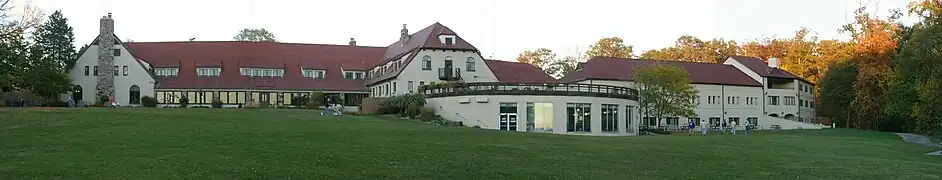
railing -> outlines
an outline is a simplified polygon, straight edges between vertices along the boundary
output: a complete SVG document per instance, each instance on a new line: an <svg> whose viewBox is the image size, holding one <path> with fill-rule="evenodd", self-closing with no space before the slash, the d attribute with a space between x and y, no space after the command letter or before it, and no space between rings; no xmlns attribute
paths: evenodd
<svg viewBox="0 0 942 180"><path fill-rule="evenodd" d="M419 93L425 94L428 97L441 97L471 95L545 95L603 97L637 100L638 96L637 90L631 88L603 85L568 83L513 83L488 82L480 83L446 83L419 87Z"/></svg>
<svg viewBox="0 0 942 180"><path fill-rule="evenodd" d="M439 68L438 71L439 79L442 80L459 80L461 79L460 68Z"/></svg>

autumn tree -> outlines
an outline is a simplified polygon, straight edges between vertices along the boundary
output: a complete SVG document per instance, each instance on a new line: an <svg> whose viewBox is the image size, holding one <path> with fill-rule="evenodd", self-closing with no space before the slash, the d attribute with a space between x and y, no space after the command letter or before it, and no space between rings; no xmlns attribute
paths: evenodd
<svg viewBox="0 0 942 180"><path fill-rule="evenodd" d="M731 56L737 55L738 51L737 43L734 41L727 41L721 38L716 38L709 41L705 41L693 36L685 35L678 38L675 42L674 46L655 50L649 50L644 52L640 57L644 59L665 60L671 60L693 62L722 63Z"/></svg>
<svg viewBox="0 0 942 180"><path fill-rule="evenodd" d="M867 13L864 6L855 11L855 21L842 27L842 32L850 34L855 45L854 50L855 57L853 59L858 66L857 78L853 86L855 90L854 98L848 111L852 111L850 127L855 128L878 130L885 119L884 112L887 101L887 93L892 77L891 61L896 54L898 42L898 34L902 31L897 22L900 15L895 14L885 19L874 17Z"/></svg>
<svg viewBox="0 0 942 180"><path fill-rule="evenodd" d="M886 111L888 116L900 122L904 131L926 133L942 134L942 94L938 93L942 91L942 54L937 53L942 51L942 24L938 23L940 19L939 14L942 9L942 5L937 1L914 1L908 6L910 14L919 16L921 20L913 27L912 32L899 49L899 54L893 62L894 73L889 90Z"/></svg>
<svg viewBox="0 0 942 180"><path fill-rule="evenodd" d="M639 97L639 107L649 116L655 117L659 120L664 117L671 117L684 116L688 117L696 115L694 108L698 105L696 101L699 91L692 86L687 72L682 68L674 65L657 63L650 66L642 67L638 67L634 69L634 81L638 87Z"/></svg>
<svg viewBox="0 0 942 180"><path fill-rule="evenodd" d="M628 45L624 44L624 40L618 37L607 37L599 39L595 44L589 46L589 51L586 52L585 57L590 58L598 56L610 57L621 58L634 58L633 50L633 46Z"/></svg>
<svg viewBox="0 0 942 180"><path fill-rule="evenodd" d="M557 58L556 54L551 50L544 48L539 48L534 50L527 50L519 54L516 60L517 62L531 64L544 70L544 72L556 78L560 78L564 75L574 70L581 58L569 56L561 58Z"/></svg>
<svg viewBox="0 0 942 180"><path fill-rule="evenodd" d="M260 29L244 29L240 31L237 35L232 38L236 41L241 41L262 42L277 42L277 39L274 34L263 28Z"/></svg>
<svg viewBox="0 0 942 180"><path fill-rule="evenodd" d="M516 60L517 62L530 64L540 68L544 68L548 63L552 61L556 58L556 54L551 50L544 48L540 48L533 50L527 50L519 54Z"/></svg>

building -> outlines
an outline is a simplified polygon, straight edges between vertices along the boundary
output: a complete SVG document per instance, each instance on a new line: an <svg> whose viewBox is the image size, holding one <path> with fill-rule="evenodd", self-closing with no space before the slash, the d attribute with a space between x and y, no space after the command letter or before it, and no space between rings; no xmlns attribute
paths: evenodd
<svg viewBox="0 0 942 180"><path fill-rule="evenodd" d="M177 106L182 96L187 98L190 105L207 106L217 97L226 107L237 107L250 103L271 107L293 106L298 98L316 92L339 95L346 106L354 109L367 97L381 98L410 93L427 94L427 108L432 108L444 118L487 129L595 135L636 135L641 127L675 129L688 120L715 125L722 119L780 126L784 128L815 128L810 124L798 122L815 117L810 106L795 107L794 99L807 100L797 104L810 103L814 96L803 89L813 85L773 66L766 66L759 58L733 57L723 64L671 62L687 69L695 85L701 92L701 103L697 110L698 117L672 117L659 121L645 116L639 110L637 93L632 82L631 68L650 64L655 61L595 57L580 65L579 69L558 80L551 77L535 66L514 62L484 59L477 48L446 26L437 22L412 34L403 24L399 40L385 47L358 46L352 37L348 45L305 44L266 42L192 42L121 42L114 33L114 21L110 15L101 18L99 37L88 47L81 50L80 58L70 72L70 77L76 86L69 96L86 103L97 102L97 97L112 96L121 104L136 106L144 96L156 97L159 106Z"/></svg>

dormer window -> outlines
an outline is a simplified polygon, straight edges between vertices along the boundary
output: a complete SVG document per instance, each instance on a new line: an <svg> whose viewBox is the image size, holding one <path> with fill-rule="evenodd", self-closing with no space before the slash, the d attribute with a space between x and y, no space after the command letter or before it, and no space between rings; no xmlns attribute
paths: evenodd
<svg viewBox="0 0 942 180"><path fill-rule="evenodd" d="M283 69L260 68L240 68L241 75L245 76L260 77L283 77L284 71Z"/></svg>
<svg viewBox="0 0 942 180"><path fill-rule="evenodd" d="M344 78L347 79L363 79L364 75L364 72L360 71L344 71Z"/></svg>
<svg viewBox="0 0 942 180"><path fill-rule="evenodd" d="M302 75L306 78L324 79L325 77L326 71L324 70L303 70Z"/></svg>
<svg viewBox="0 0 942 180"><path fill-rule="evenodd" d="M439 38L441 42L442 43L450 46L456 43L456 39L457 39L455 35L440 35Z"/></svg>
<svg viewBox="0 0 942 180"><path fill-rule="evenodd" d="M154 71L157 76L177 76L178 70L178 68L155 68ZM97 69L97 66L96 67Z"/></svg>
<svg viewBox="0 0 942 180"><path fill-rule="evenodd" d="M221 68L196 68L198 77L199 76L219 76L220 72L221 72Z"/></svg>

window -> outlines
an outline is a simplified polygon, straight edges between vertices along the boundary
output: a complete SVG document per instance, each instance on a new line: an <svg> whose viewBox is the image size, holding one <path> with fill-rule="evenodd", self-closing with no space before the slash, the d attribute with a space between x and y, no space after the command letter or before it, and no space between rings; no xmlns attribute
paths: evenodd
<svg viewBox="0 0 942 180"><path fill-rule="evenodd" d="M784 96L783 101L784 101L784 105L789 106L794 106L796 105L795 98L794 96Z"/></svg>
<svg viewBox="0 0 942 180"><path fill-rule="evenodd" d="M727 104L733 104L733 100L732 99L734 98L730 97L727 97Z"/></svg>
<svg viewBox="0 0 942 180"><path fill-rule="evenodd" d="M393 94L397 94L397 82L392 82L392 92Z"/></svg>
<svg viewBox="0 0 942 180"><path fill-rule="evenodd" d="M419 86L420 87L424 86L425 84L425 82L424 81L420 81Z"/></svg>
<svg viewBox="0 0 942 180"><path fill-rule="evenodd" d="M354 77L353 73L351 72L344 72L344 75L345 79L353 79Z"/></svg>
<svg viewBox="0 0 942 180"><path fill-rule="evenodd" d="M567 132L591 132L591 104L587 103L567 103Z"/></svg>
<svg viewBox="0 0 942 180"><path fill-rule="evenodd" d="M747 117L747 120L751 126L755 126L759 123L757 123L758 118L756 117Z"/></svg>
<svg viewBox="0 0 942 180"><path fill-rule="evenodd" d="M738 117L729 117L727 122L731 127L734 122L737 125L741 125L740 118Z"/></svg>
<svg viewBox="0 0 942 180"><path fill-rule="evenodd" d="M85 66L84 70L84 74L85 76L89 76L90 72L90 68L89 66Z"/></svg>
<svg viewBox="0 0 942 180"><path fill-rule="evenodd" d="M356 72L354 78L357 79L363 79L364 75L365 77L365 72Z"/></svg>
<svg viewBox="0 0 942 180"><path fill-rule="evenodd" d="M679 118L677 117L667 117L666 120L667 125L671 127L679 127Z"/></svg>
<svg viewBox="0 0 942 180"><path fill-rule="evenodd" d="M441 43L448 45L451 45L455 44L456 36L454 35L441 35L439 36Z"/></svg>
<svg viewBox="0 0 942 180"><path fill-rule="evenodd" d="M324 79L326 74L326 71L324 70L303 70L302 73L303 77L307 78Z"/></svg>
<svg viewBox="0 0 942 180"><path fill-rule="evenodd" d="M695 123L695 126L700 127L702 127L701 122L699 121L701 121L699 117L691 117L689 118L688 119L688 123L692 121L693 122Z"/></svg>
<svg viewBox="0 0 942 180"><path fill-rule="evenodd" d="M552 112L552 103L536 103L528 102L526 105L526 112L527 116L526 125L526 131L531 132L552 132L553 127Z"/></svg>
<svg viewBox="0 0 942 180"><path fill-rule="evenodd" d="M616 104L603 104L602 107L601 124L602 122L602 132L618 132L618 105Z"/></svg>
<svg viewBox="0 0 942 180"><path fill-rule="evenodd" d="M709 123L711 127L716 127L720 126L721 122L721 118L719 117L710 117L709 119Z"/></svg>
<svg viewBox="0 0 942 180"><path fill-rule="evenodd" d="M98 76L98 66L94 66L93 70L93 74L94 76Z"/></svg>
<svg viewBox="0 0 942 180"><path fill-rule="evenodd" d="M799 106L804 107L806 107L805 101L802 99L797 100L799 101Z"/></svg>
<svg viewBox="0 0 942 180"><path fill-rule="evenodd" d="M633 129L631 126L633 116L633 112L632 112L634 108L633 106L626 106L625 111L626 109L626 130L631 131L633 131Z"/></svg>
<svg viewBox="0 0 942 180"><path fill-rule="evenodd" d="M658 126L659 124L659 123L655 117L644 117L642 122L644 126Z"/></svg>
<svg viewBox="0 0 942 180"><path fill-rule="evenodd" d="M157 76L177 76L178 70L177 68L156 68L154 71Z"/></svg>
<svg viewBox="0 0 942 180"><path fill-rule="evenodd" d="M414 92L413 81L408 81L407 83L408 87L407 88L409 92L409 93L413 93Z"/></svg>
<svg viewBox="0 0 942 180"><path fill-rule="evenodd" d="M113 52L113 56L121 56L121 50L119 49L114 49Z"/></svg>
<svg viewBox="0 0 942 180"><path fill-rule="evenodd" d="M129 72L128 73L128 69L129 71L128 66L124 66L122 67L123 71L123 76L128 76Z"/></svg>
<svg viewBox="0 0 942 180"><path fill-rule="evenodd" d="M431 70L431 57L426 55L422 57L422 70Z"/></svg>
<svg viewBox="0 0 942 180"><path fill-rule="evenodd" d="M472 57L468 57L466 61L466 71L471 72L475 72L475 59Z"/></svg>
<svg viewBox="0 0 942 180"><path fill-rule="evenodd" d="M135 85L132 85L129 90L129 104L140 104L140 98L141 98L140 94L140 90L139 86Z"/></svg>
<svg viewBox="0 0 942 180"><path fill-rule="evenodd" d="M115 76L119 76L120 72L119 70L119 66L114 66L113 69L112 73L114 77Z"/></svg>
<svg viewBox="0 0 942 180"><path fill-rule="evenodd" d="M364 75L364 72L352 71L344 71L344 78L347 79L362 79Z"/></svg>
<svg viewBox="0 0 942 180"><path fill-rule="evenodd" d="M768 96L769 101L769 105L779 105L778 99L780 98L777 96Z"/></svg>
<svg viewBox="0 0 942 180"><path fill-rule="evenodd" d="M386 83L385 86L384 90L385 89L384 95L391 95L390 92L390 84L388 83Z"/></svg>
<svg viewBox="0 0 942 180"><path fill-rule="evenodd" d="M198 76L219 76L220 72L221 72L221 68L197 68L197 72Z"/></svg>
<svg viewBox="0 0 942 180"><path fill-rule="evenodd" d="M499 116L499 126L500 130L517 131L517 103L500 103Z"/></svg>
<svg viewBox="0 0 942 180"><path fill-rule="evenodd" d="M240 71L243 76L262 77L283 77L284 73L283 69L261 68L240 68ZM208 70L204 72L209 76L218 76L219 73L215 70ZM212 68L205 68L208 69L214 69Z"/></svg>

